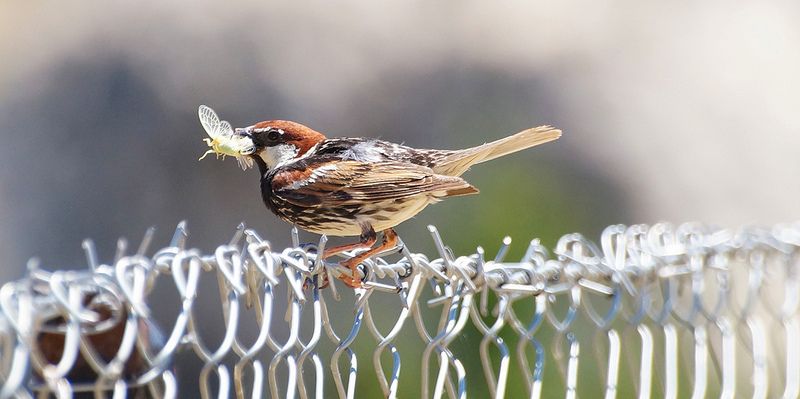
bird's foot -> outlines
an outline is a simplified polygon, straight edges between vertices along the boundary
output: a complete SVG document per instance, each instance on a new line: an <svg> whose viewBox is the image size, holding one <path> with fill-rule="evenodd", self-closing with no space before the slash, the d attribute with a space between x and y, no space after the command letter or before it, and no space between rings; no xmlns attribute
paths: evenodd
<svg viewBox="0 0 800 399"><path fill-rule="evenodd" d="M360 256L364 254L359 255L339 263L340 265L348 268L352 273L352 277L343 274L338 277L344 284L350 288L356 289L357 288L364 288L358 266L368 257Z"/></svg>
<svg viewBox="0 0 800 399"><path fill-rule="evenodd" d="M398 237L394 230L390 228L383 231L383 236L381 245L367 250L339 263L341 265L351 270L353 276L341 275L338 278L343 281L345 285L351 288L364 288L364 287L358 267L364 261L389 249L398 247ZM369 248L375 241L375 234L370 227L369 231L364 233L360 242L331 248L326 248L322 256L325 258L342 252L360 248Z"/></svg>
<svg viewBox="0 0 800 399"><path fill-rule="evenodd" d="M320 286L319 287L320 290L327 288L330 284L328 277L328 273L323 271L322 276L322 282ZM313 281L311 277L307 277L304 282L303 285L303 289L304 291L314 286L315 282Z"/></svg>

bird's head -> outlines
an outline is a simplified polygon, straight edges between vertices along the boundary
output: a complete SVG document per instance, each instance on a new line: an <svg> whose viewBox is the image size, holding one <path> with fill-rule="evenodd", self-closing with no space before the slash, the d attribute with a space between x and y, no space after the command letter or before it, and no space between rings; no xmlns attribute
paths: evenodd
<svg viewBox="0 0 800 399"><path fill-rule="evenodd" d="M302 156L318 143L326 139L326 137L310 128L296 122L278 120L260 122L249 127L236 129L235 134L248 137L253 141L254 151L250 155L258 165L262 174L271 169L275 168Z"/></svg>

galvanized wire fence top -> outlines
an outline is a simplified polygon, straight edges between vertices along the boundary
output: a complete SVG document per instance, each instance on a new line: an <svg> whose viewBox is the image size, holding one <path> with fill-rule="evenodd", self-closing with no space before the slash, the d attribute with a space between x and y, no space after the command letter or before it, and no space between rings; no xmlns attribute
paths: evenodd
<svg viewBox="0 0 800 399"><path fill-rule="evenodd" d="M479 248L475 254L455 257L432 227L430 231L439 253L434 260L403 247L365 262L360 269L366 285L352 296L334 277L349 270L315 256L326 243L299 245L295 234L293 247L277 252L255 232L240 226L231 241L210 254L186 248L186 231L182 222L168 247L146 256L153 232L148 232L138 250L130 256L122 243L112 264L100 264L90 240L84 243L89 270L45 272L32 262L24 278L4 285L0 291L0 397L31 397L35 395L106 397L297 397L478 397L654 397L798 397L800 393L800 340L798 260L800 225L726 230L697 225L609 226L597 245L575 233L561 238L552 254L533 239L520 262L505 262L506 243L492 260ZM154 320L166 308L175 309L169 320ZM201 281L209 274L219 288L210 290ZM212 308L218 309L218 322L205 321ZM152 299L169 290L174 300Z"/></svg>

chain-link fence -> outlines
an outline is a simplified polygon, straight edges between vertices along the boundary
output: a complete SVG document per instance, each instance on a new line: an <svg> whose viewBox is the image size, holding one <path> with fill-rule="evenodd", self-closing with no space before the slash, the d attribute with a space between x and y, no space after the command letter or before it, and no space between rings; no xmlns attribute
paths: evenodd
<svg viewBox="0 0 800 399"><path fill-rule="evenodd" d="M300 246L294 233L294 246L277 253L257 233L240 226L229 244L219 246L212 255L186 248L186 229L181 223L168 247L146 256L153 232L148 232L136 253L128 256L122 240L113 264L101 264L90 241L84 243L89 265L88 270L45 272L32 261L24 278L4 285L0 291L0 396L173 397L408 397L624 397L797 397L800 393L800 344L798 256L800 225L726 230L699 225L609 226L597 245L577 234L562 236L552 254L534 239L519 262L504 261L508 241L491 260L480 250L469 256L454 256L433 228L429 228L439 254L433 259L401 247L360 266L366 288L351 290L333 278L349 270L317 257L326 241ZM153 291L172 294L172 299L154 299ZM155 314L169 314L169 320L156 320Z"/></svg>

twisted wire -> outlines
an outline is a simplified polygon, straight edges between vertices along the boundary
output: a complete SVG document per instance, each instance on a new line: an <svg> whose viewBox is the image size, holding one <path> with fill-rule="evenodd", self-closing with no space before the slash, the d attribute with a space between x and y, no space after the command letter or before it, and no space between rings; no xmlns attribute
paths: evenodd
<svg viewBox="0 0 800 399"><path fill-rule="evenodd" d="M746 227L734 231L696 224L614 225L605 229L598 245L575 233L561 237L552 254L535 239L519 262L506 262L509 238L491 261L480 247L473 255L455 257L433 226L429 229L439 257L431 260L402 246L365 262L359 269L366 287L356 289L350 329L335 329L328 298L342 301L336 277L351 271L319 256L327 243L324 235L317 244L300 244L295 230L292 247L277 252L254 231L240 225L229 243L208 254L186 247L186 225L180 223L169 245L146 257L154 232L149 229L136 252L127 256L127 243L121 240L113 264L100 264L91 241L83 242L89 265L88 270L47 272L32 260L24 277L0 288L0 398L51 394L62 399L79 392L126 397L141 389L152 397L177 398L181 390L173 367L177 352L190 348L202 364L198 377L201 397L323 397L331 389L340 397L357 398L357 379L369 379L387 398L399 395L463 398L468 394L467 378L481 378L492 397L505 397L511 384L524 385L527 397L543 397L547 366L558 369L562 394L574 398L582 390L578 367L588 363L591 349L604 397L618 397L623 380L638 398L717 395L721 397L800 396L800 343L798 257L800 226ZM198 298L209 295L199 289L202 274L213 273L218 282L224 334L213 348L203 339L204 326L197 322ZM170 281L181 302L170 331L158 331L148 297L157 281ZM482 337L477 349L483 375L476 375L461 358L458 338L472 328ZM396 295L396 318L389 329L382 330L375 316L389 314L372 300L377 295ZM404 357L398 340L415 333L425 346L419 359ZM361 334L373 337L372 372L358 362L364 348L353 344ZM419 363L420 387L399 387L407 363ZM239 333L245 314L254 314L259 334L248 344ZM273 317L282 303L275 289L286 285L286 313L280 326ZM520 371L523 381L509 381L512 368ZM426 314L439 316L434 330L425 319ZM319 355L326 343L333 347L330 357ZM591 338L581 336L586 325L591 326ZM552 341L545 341L544 328L552 330ZM526 299L529 306L513 306ZM310 329L301 324L310 319Z"/></svg>

